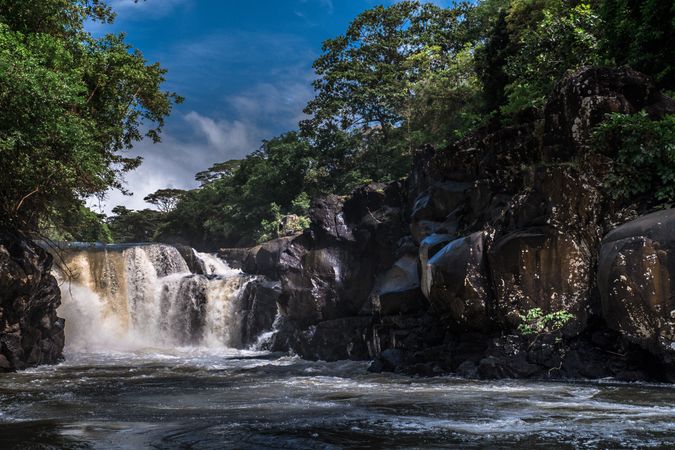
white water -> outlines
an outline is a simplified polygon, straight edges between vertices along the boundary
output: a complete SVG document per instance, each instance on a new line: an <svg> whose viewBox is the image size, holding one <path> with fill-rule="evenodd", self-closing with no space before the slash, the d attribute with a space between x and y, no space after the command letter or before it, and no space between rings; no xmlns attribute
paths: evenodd
<svg viewBox="0 0 675 450"><path fill-rule="evenodd" d="M187 346L216 349L241 347L241 326L243 322L239 308L240 298L249 279L239 271L233 269L214 255L195 252L195 256L203 268L205 275L191 273L187 264L176 248L158 243L112 250L90 249L68 250L66 257L66 268L56 273L61 283L62 299L59 315L66 319L66 353L156 350Z"/></svg>

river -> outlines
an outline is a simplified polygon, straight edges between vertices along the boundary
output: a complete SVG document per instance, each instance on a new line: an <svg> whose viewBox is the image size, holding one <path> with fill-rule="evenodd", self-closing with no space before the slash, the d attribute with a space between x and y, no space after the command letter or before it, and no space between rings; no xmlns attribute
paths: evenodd
<svg viewBox="0 0 675 450"><path fill-rule="evenodd" d="M294 357L249 351L179 348L169 351L112 352L67 354L64 363L51 367L46 366L0 377L0 440L3 448L240 448L544 448L675 448L675 390L667 386L602 382L559 383L522 381L474 381L445 377L425 379L391 374L367 374L364 362L311 363Z"/></svg>
<svg viewBox="0 0 675 450"><path fill-rule="evenodd" d="M245 287L252 278L230 268L212 255L194 253L202 275L193 273L175 247L156 245L96 248L76 248L67 255L70 283L63 271L56 274L62 283L63 304L58 313L66 319L65 361L55 366L44 366L0 377L0 448L116 448L127 449L154 448L303 448L486 448L675 448L675 389L667 385L623 384L608 380L596 382L477 381L450 377L418 378L389 373L368 374L365 362L310 362L291 356L255 350L241 338L250 310L242 309Z"/></svg>

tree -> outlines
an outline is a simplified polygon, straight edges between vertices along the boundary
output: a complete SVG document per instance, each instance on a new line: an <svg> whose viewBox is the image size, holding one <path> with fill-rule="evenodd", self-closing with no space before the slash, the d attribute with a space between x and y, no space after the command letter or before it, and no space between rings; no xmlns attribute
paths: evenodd
<svg viewBox="0 0 675 450"><path fill-rule="evenodd" d="M506 19L507 11L503 9L498 12L498 18L492 29L484 47L479 47L476 62L476 69L481 80L483 88L483 95L485 99L485 111L488 113L498 110L506 101L506 95L505 91L509 81L505 68L508 56L513 52Z"/></svg>
<svg viewBox="0 0 675 450"><path fill-rule="evenodd" d="M515 50L507 57L506 72L509 78L509 83L506 87L507 101L501 110L507 114L514 114L521 110L532 106L539 107L550 93L556 81L568 71L587 65L593 65L599 62L599 23L597 15L588 2L579 2L573 6L561 0L535 0L529 1L514 2L507 17L507 25Z"/></svg>
<svg viewBox="0 0 675 450"><path fill-rule="evenodd" d="M673 89L675 85L675 55L672 49L672 39L674 32L675 1L669 0L602 0L598 9L599 15L605 24L603 31L602 48L610 63L621 65L627 64L640 71L652 76L662 88Z"/></svg>
<svg viewBox="0 0 675 450"><path fill-rule="evenodd" d="M129 243L148 242L152 240L163 219L163 214L157 211L148 209L138 211L130 210L123 206L116 206L112 211L113 215L108 220L108 224L113 238L115 242Z"/></svg>
<svg viewBox="0 0 675 450"><path fill-rule="evenodd" d="M167 213L173 210L176 206L178 202L186 192L180 189L166 188L168 189L160 189L153 193L146 196L143 200L156 206L161 212Z"/></svg>
<svg viewBox="0 0 675 450"><path fill-rule="evenodd" d="M332 153L337 149L346 151L344 155L337 155L337 159L358 161L359 170L364 179L386 180L399 177L407 173L413 130L405 124L410 119L422 81L434 74L448 69L454 57L465 48L461 23L466 7L443 9L431 4L414 1L402 1L387 7L379 6L362 13L351 23L344 34L324 42L323 53L313 64L319 78L313 83L317 94L308 104L304 112L312 117L300 124L303 135L309 137L320 151L325 150ZM345 133L352 135L351 146L342 146L345 140Z"/></svg>
<svg viewBox="0 0 675 450"><path fill-rule="evenodd" d="M199 172L195 175L195 179L203 186L222 178L232 175L239 166L242 160L229 160L227 161L213 164L209 169Z"/></svg>
<svg viewBox="0 0 675 450"><path fill-rule="evenodd" d="M126 43L123 35L109 35L96 39L83 28L87 20L111 22L115 16L102 0L0 0L0 105L0 170L3 175L0 179L0 214L4 221L28 230L36 230L41 222L80 203L83 198L104 192L111 187L122 189L121 175L141 164L141 159L125 157L124 151L145 136L157 142L166 116L171 112L172 104L181 100L177 95L160 90L166 72L157 64L149 64L140 52Z"/></svg>
<svg viewBox="0 0 675 450"><path fill-rule="evenodd" d="M264 142L260 149L250 154L243 160L216 164L198 175L203 180L201 188L182 194L174 210L168 213L165 222L158 228L158 236L177 236L203 247L219 245L253 244L272 225L263 225L276 223L283 214L302 214L307 209L309 195L316 195L322 188L323 179L316 174L316 156L308 142L295 132L289 132Z"/></svg>

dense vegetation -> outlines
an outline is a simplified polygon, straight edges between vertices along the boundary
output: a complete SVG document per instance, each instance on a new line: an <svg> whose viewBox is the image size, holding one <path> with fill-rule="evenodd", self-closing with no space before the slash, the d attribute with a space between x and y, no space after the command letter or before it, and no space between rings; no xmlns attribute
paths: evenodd
<svg viewBox="0 0 675 450"><path fill-rule="evenodd" d="M440 148L480 127L511 123L542 107L555 82L567 72L585 65L629 65L651 76L663 91L673 91L675 56L670 50L675 4L672 0L606 0L584 1L544 0L485 0L443 8L411 0L367 10L354 19L344 34L324 42L322 55L314 62L316 95L304 109L309 118L298 124L298 129L268 140L243 160L222 162L196 175L202 187L188 192L163 190L145 199L159 210L132 211L120 206L107 221L113 239L120 241L156 239L183 240L197 246L242 245L302 229L311 198L327 193L347 194L359 184L400 179L407 174L414 149L427 142ZM146 118L160 125L175 96L158 90L164 73L158 65L149 65L117 35L96 40L82 31L83 19L112 20L111 12L99 1L56 0L15 2L0 0L1 97L7 106L0 113L0 147L3 169L20 183L4 183L3 211L21 222L59 221L63 235L85 239L97 233L106 238L107 228L89 232L91 216L81 205L81 198L118 185L119 174L136 166L140 161L122 158L120 151L139 138L139 121ZM595 147L604 154L616 139L627 138L611 156L616 159L607 185L624 198L655 191L662 206L673 203L675 173L672 116L656 124L640 114L631 118L614 117L596 134ZM39 133L26 134L29 122L42 123ZM28 20L28 12L41 14L50 20ZM22 76L8 76L10 68Z"/></svg>
<svg viewBox="0 0 675 450"><path fill-rule="evenodd" d="M123 35L107 35L96 39L83 26L87 20L110 22L115 18L113 12L100 0L0 0L0 148L0 215L3 222L33 232L39 228L62 230L62 236L85 238L106 236L106 228L83 204L83 198L103 193L111 187L121 189L120 176L141 164L140 158L128 158L123 153L144 135L156 141L173 102L181 99L174 94L160 90L166 72L157 64L148 64L140 52L127 44Z"/></svg>

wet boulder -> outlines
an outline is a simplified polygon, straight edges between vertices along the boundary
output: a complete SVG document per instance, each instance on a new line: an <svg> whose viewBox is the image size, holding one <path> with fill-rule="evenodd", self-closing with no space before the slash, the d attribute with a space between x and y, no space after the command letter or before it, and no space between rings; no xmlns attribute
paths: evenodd
<svg viewBox="0 0 675 450"><path fill-rule="evenodd" d="M273 339L272 351L284 351L289 350L306 359L332 361L349 359L356 360L366 360L372 357L369 351L368 344L371 328L372 319L370 317L356 316L323 321L305 328L298 328L296 324L282 318L278 331Z"/></svg>
<svg viewBox="0 0 675 450"><path fill-rule="evenodd" d="M282 290L279 300L280 310L285 318L303 328L323 321L358 315L368 301L380 274L393 267L397 260L396 250L405 234L405 227L402 219L401 186L397 183L384 184L373 184L359 188L349 197L329 196L314 202L309 214L312 220L311 227L301 235L291 240L280 256L278 265Z"/></svg>
<svg viewBox="0 0 675 450"><path fill-rule="evenodd" d="M274 280L279 280L280 274L279 272L281 255L289 246L296 236L287 236L268 241L262 244L248 248L221 248L218 253L218 256L226 261L230 267L240 269L246 273L262 275Z"/></svg>
<svg viewBox="0 0 675 450"><path fill-rule="evenodd" d="M467 197L467 193L472 187L472 183L449 181L434 183L417 197L412 209L410 230L415 241L419 242L429 235L435 233L443 233L450 234L457 231L457 214Z"/></svg>
<svg viewBox="0 0 675 450"><path fill-rule="evenodd" d="M410 255L406 255L399 259L394 266L379 276L370 299L370 310L365 313L376 313L382 315L409 314L425 309L428 305L420 290L420 286L417 257Z"/></svg>
<svg viewBox="0 0 675 450"><path fill-rule="evenodd" d="M675 208L643 216L623 225L610 232L603 240L598 265L598 285L601 297L603 316L608 326L621 333L624 337L670 362L675 361Z"/></svg>
<svg viewBox="0 0 675 450"><path fill-rule="evenodd" d="M278 313L277 302L281 293L281 287L279 282L271 280L263 276L258 276L247 283L244 291L241 297L241 311L244 322L243 322L241 341L243 346L247 347L255 343L260 336L264 333L272 330Z"/></svg>
<svg viewBox="0 0 675 450"><path fill-rule="evenodd" d="M490 291L489 282L486 275L485 256L485 245L486 233L478 232L462 238L453 240L434 252L434 244L444 242L441 236L427 238L422 244L420 257L422 264L422 290L436 312L445 318L458 330L488 330L491 325L488 315L488 306Z"/></svg>
<svg viewBox="0 0 675 450"><path fill-rule="evenodd" d="M530 309L541 308L544 314L560 311L567 311L575 317L566 327L566 333L575 334L581 331L585 326L588 314L588 298L591 285L591 271L592 259L591 252L585 243L558 229L551 227L534 227L528 229L511 232L496 240L489 253L489 263L496 294L495 308L498 321L508 329L516 329L521 322L520 315L526 315Z"/></svg>

